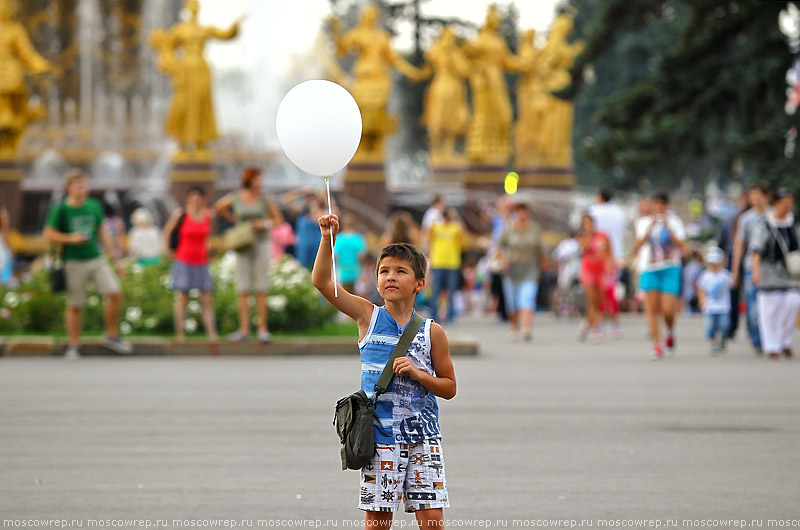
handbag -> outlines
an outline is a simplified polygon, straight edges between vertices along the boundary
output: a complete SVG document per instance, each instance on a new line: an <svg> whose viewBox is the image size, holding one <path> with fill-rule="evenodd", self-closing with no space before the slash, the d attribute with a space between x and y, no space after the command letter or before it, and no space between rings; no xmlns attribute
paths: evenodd
<svg viewBox="0 0 800 530"><path fill-rule="evenodd" d="M250 222L242 222L225 231L223 235L223 245L226 250L233 250L238 252L242 252L250 249L255 244L256 240L255 230Z"/></svg>
<svg viewBox="0 0 800 530"><path fill-rule="evenodd" d="M373 398L369 399L364 391L360 390L337 401L335 408L333 423L342 445L340 452L342 465L342 470L350 469L357 470L368 464L372 459L375 453L374 430L374 417L375 405L379 396L385 393L393 377L393 364L395 359L405 355L420 327L424 322L422 317L415 313L398 342L388 360L374 388L375 394Z"/></svg>
<svg viewBox="0 0 800 530"><path fill-rule="evenodd" d="M63 245L58 245L52 254L53 260L49 272L49 281L52 294L66 291L66 276L64 268L63 251ZM57 227L61 233L65 231L63 226L64 216L63 202L56 207L60 208L58 216Z"/></svg>
<svg viewBox="0 0 800 530"><path fill-rule="evenodd" d="M170 234L169 239L169 249L172 251L176 251L178 247L180 239L180 230L185 220L186 212L182 212L175 226Z"/></svg>
<svg viewBox="0 0 800 530"><path fill-rule="evenodd" d="M788 252L787 243L782 235L777 231L774 228L768 221L765 221L781 249L784 259L784 264L789 275L794 278L800 277L800 250Z"/></svg>
<svg viewBox="0 0 800 530"><path fill-rule="evenodd" d="M61 258L60 253L56 254L54 262L49 272L50 285L52 294L63 292L66 290L66 277L62 259Z"/></svg>

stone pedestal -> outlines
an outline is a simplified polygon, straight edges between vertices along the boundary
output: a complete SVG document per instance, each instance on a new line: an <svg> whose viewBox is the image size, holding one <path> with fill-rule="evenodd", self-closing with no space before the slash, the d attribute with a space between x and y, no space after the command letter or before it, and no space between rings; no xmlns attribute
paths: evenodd
<svg viewBox="0 0 800 530"><path fill-rule="evenodd" d="M22 209L22 194L20 185L22 173L16 160L0 160L0 202L7 210L9 215L10 227L13 230L19 230L21 221Z"/></svg>
<svg viewBox="0 0 800 530"><path fill-rule="evenodd" d="M465 182L467 171L467 165L457 165L451 166L443 165L432 167L431 180L432 183L462 184Z"/></svg>
<svg viewBox="0 0 800 530"><path fill-rule="evenodd" d="M464 180L465 185L468 190L500 194L504 193L504 186L505 178L509 170L506 165L472 165L467 168Z"/></svg>
<svg viewBox="0 0 800 530"><path fill-rule="evenodd" d="M480 216L480 201L489 200L496 200L505 194L504 187L505 178L509 170L506 165L472 165L467 168L464 179L464 184L468 192L468 199L463 212L463 219L469 230L476 233L488 233L492 227Z"/></svg>
<svg viewBox="0 0 800 530"><path fill-rule="evenodd" d="M201 186L206 192L209 200L213 200L213 194L216 181L218 176L216 168L211 162L173 162L169 172L170 186L170 194L178 205L184 205L186 191L193 186Z"/></svg>
<svg viewBox="0 0 800 530"><path fill-rule="evenodd" d="M538 188L562 190L572 190L575 185L575 181L574 168L570 166L537 166L539 167L523 168L518 171L520 179L519 182L519 188Z"/></svg>
<svg viewBox="0 0 800 530"><path fill-rule="evenodd" d="M357 218L357 222L368 230L380 234L385 228L388 211L388 206L385 171L383 164L373 164L355 163L348 166L344 181L344 196L340 197L339 203L343 211Z"/></svg>

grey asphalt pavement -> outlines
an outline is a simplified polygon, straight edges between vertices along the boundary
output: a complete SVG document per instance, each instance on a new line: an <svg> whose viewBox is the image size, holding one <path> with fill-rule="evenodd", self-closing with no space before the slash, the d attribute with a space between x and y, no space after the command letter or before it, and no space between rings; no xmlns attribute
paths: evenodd
<svg viewBox="0 0 800 530"><path fill-rule="evenodd" d="M643 318L636 316L623 319L625 338L597 344L576 342L577 323L541 316L536 319L533 343L512 343L504 326L487 319L470 318L447 328L449 335L474 336L482 342L480 356L455 359L459 390L454 400L440 402L447 481L452 507L445 512L452 526L478 525L477 520L492 521L489 526L534 527L549 519L630 522L634 519L684 522L728 519L800 521L800 361L756 359L742 335L717 359L709 355L700 317L681 318L676 357L650 363ZM125 519L188 521L203 527L212 519L277 526L306 526L289 520L320 520L325 527L358 519L358 473L340 470L337 439L331 424L334 401L359 387L358 357L87 358L71 363L59 358L0 358L0 522L55 519L112 522ZM414 518L404 513L397 518L409 525Z"/></svg>

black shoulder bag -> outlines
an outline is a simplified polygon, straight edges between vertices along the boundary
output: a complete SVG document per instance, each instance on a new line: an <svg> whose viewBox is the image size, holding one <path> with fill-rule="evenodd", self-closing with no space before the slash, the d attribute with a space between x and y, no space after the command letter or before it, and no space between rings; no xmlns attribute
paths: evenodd
<svg viewBox="0 0 800 530"><path fill-rule="evenodd" d="M340 438L342 469L349 469L358 470L370 462L375 453L374 432L373 428L375 405L379 396L386 391L393 377L393 364L395 359L405 355L419 329L424 322L423 318L415 313L398 342L388 360L374 389L375 393L373 400L368 399L364 391L360 390L339 400L336 404L333 423Z"/></svg>
<svg viewBox="0 0 800 530"><path fill-rule="evenodd" d="M49 272L50 286L53 294L66 291L66 279L64 267L63 250L63 244L59 244L53 253L53 262ZM66 229L64 226L64 202L62 201L57 205L58 211L56 227L61 233L66 233Z"/></svg>
<svg viewBox="0 0 800 530"><path fill-rule="evenodd" d="M182 212L175 226L171 232L169 238L169 249L173 251L177 250L179 242L179 233L182 226L185 220L186 213Z"/></svg>

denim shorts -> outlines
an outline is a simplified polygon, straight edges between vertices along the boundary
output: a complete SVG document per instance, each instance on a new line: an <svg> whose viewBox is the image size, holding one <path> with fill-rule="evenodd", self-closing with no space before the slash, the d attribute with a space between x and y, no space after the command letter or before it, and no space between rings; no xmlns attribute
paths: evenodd
<svg viewBox="0 0 800 530"><path fill-rule="evenodd" d="M535 311L538 288L537 282L533 280L526 280L518 284L513 283L508 277L503 277L503 291L507 313L515 313L520 310L526 310Z"/></svg>

